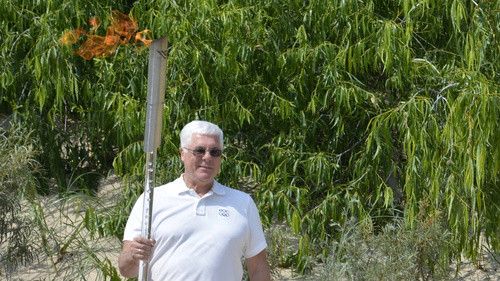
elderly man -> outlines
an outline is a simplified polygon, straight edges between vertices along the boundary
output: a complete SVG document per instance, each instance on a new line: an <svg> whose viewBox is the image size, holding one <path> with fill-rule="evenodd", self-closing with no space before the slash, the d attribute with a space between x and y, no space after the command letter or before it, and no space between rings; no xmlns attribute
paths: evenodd
<svg viewBox="0 0 500 281"><path fill-rule="evenodd" d="M192 121L181 130L181 147L179 148L181 159L184 164L184 173L175 181L155 188L151 233L152 240L141 237L142 205L142 196L136 201L125 228L123 249L119 259L119 268L122 275L129 278L137 276L139 261L149 261L151 280L160 281L232 281L243 280L242 257L245 257L249 276L251 281L266 281L271 279L265 251L267 247L258 212L254 202L249 195L218 183L215 178L220 169L223 144L223 133L217 125L204 121Z"/></svg>

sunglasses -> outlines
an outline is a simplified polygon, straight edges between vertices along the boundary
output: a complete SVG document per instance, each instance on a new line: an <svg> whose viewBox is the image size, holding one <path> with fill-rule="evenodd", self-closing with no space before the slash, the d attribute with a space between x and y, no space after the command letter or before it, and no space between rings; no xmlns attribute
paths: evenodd
<svg viewBox="0 0 500 281"><path fill-rule="evenodd" d="M192 152L194 156L200 158L204 156L206 152L206 149L202 148L188 149L190 148L182 147L185 149ZM223 153L223 151L219 149L214 149L216 148L208 150L211 157L218 158L216 157L221 157Z"/></svg>

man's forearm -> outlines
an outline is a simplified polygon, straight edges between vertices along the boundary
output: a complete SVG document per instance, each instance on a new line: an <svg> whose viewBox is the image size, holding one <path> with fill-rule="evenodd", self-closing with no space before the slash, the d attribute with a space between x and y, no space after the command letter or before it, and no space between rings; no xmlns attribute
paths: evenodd
<svg viewBox="0 0 500 281"><path fill-rule="evenodd" d="M264 270L257 271L250 275L250 281L271 281L271 278L269 270Z"/></svg>
<svg viewBox="0 0 500 281"><path fill-rule="evenodd" d="M247 267L250 281L270 281L271 279L270 271L268 263L266 257L266 251L264 250L255 256L246 260L247 262Z"/></svg>

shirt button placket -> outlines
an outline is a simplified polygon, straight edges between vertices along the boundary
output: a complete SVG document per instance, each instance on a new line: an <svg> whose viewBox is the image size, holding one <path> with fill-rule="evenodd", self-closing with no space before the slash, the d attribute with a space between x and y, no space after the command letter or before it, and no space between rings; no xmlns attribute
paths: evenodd
<svg viewBox="0 0 500 281"><path fill-rule="evenodd" d="M205 201L202 197L198 202L196 208L196 215L200 216L204 216L206 212L206 206Z"/></svg>

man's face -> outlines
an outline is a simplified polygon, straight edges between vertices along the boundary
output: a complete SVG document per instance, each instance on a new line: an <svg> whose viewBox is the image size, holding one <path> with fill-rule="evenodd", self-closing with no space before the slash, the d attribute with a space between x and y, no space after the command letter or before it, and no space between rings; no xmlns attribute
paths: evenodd
<svg viewBox="0 0 500 281"><path fill-rule="evenodd" d="M185 150L180 147L181 159L184 164L184 175L191 183L199 185L212 183L215 177L219 173L221 162L221 157L212 157L209 152L211 149L218 149L222 150L218 136L212 136L196 134L193 134L191 140L191 144L185 147L191 150ZM191 151L200 148L204 149L207 152L202 156L197 156Z"/></svg>

